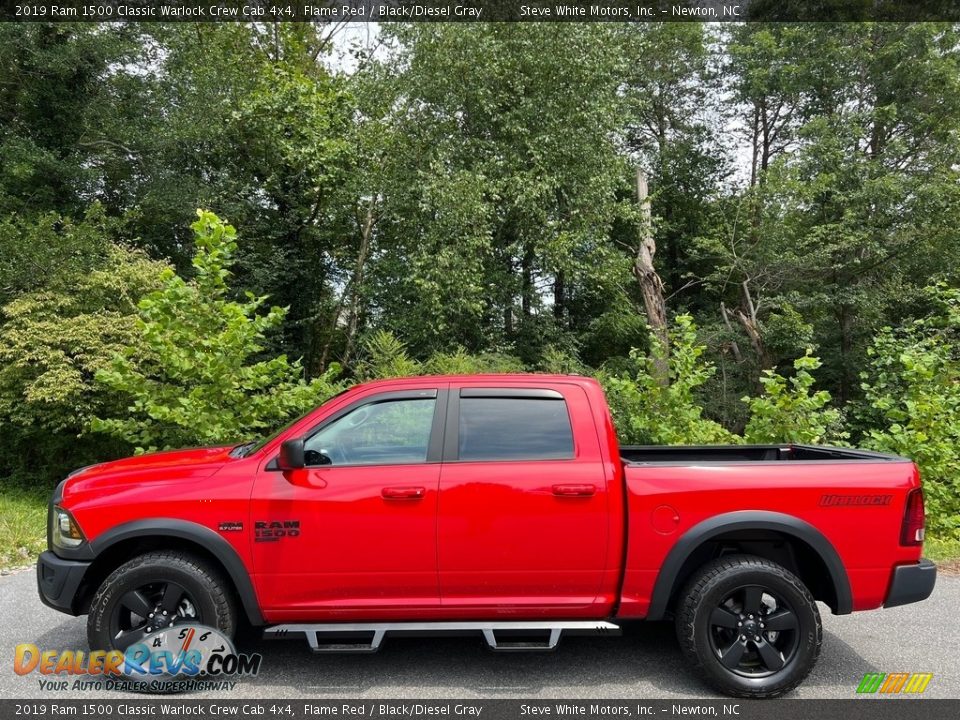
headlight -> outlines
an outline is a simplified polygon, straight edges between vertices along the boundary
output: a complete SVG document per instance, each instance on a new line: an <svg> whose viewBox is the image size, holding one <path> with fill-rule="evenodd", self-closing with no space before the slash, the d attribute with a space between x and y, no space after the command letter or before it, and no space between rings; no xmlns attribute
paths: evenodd
<svg viewBox="0 0 960 720"><path fill-rule="evenodd" d="M58 507L54 507L51 519L51 538L54 545L63 548L76 548L85 542L85 538L79 526L70 513L65 509Z"/></svg>

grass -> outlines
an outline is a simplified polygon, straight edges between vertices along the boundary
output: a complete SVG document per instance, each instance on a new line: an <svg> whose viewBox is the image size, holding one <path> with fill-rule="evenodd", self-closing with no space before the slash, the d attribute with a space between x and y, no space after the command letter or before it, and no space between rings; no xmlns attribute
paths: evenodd
<svg viewBox="0 0 960 720"><path fill-rule="evenodd" d="M46 548L46 527L48 492L16 488L2 487L0 491L0 569L26 565L35 561L37 555Z"/></svg>
<svg viewBox="0 0 960 720"><path fill-rule="evenodd" d="M940 566L947 570L955 571L960 570L960 539L954 538L939 538L934 535L928 535L924 544L924 556L929 558L934 561Z"/></svg>

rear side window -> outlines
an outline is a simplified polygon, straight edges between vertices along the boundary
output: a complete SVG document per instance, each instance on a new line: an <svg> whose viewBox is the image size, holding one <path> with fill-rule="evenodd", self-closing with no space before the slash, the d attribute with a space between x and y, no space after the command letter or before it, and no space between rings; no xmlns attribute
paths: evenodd
<svg viewBox="0 0 960 720"><path fill-rule="evenodd" d="M459 460L464 461L524 460L567 459L575 457L571 425L565 401L561 399L549 399L513 397L461 397L459 420Z"/></svg>

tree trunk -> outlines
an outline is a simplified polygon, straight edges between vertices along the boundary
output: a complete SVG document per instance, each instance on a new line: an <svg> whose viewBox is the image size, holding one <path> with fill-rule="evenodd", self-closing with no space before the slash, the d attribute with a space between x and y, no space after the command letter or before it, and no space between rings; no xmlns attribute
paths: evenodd
<svg viewBox="0 0 960 720"><path fill-rule="evenodd" d="M849 305L844 302L840 302L838 310L838 317L840 336L841 370L838 402L842 405L849 401L851 394L850 362L853 343L853 314Z"/></svg>
<svg viewBox="0 0 960 720"><path fill-rule="evenodd" d="M669 382L667 361L668 347L668 336L663 283L654 266L654 259L656 248L652 230L650 205L646 175L638 169L636 180L637 200L641 210L641 221L640 236L634 261L633 272L641 288L648 324L655 336L660 340L662 351L655 359L655 366L658 382L665 385Z"/></svg>
<svg viewBox="0 0 960 720"><path fill-rule="evenodd" d="M752 120L752 147L751 168L750 187L752 188L757 184L759 171L758 167L759 163L760 147L760 141L759 104L754 100Z"/></svg>
<svg viewBox="0 0 960 720"><path fill-rule="evenodd" d="M743 293L743 301L747 309L746 313L738 307L734 312L734 316L743 328L749 339L757 358L758 364L761 369L770 368L772 364L760 331L756 308L749 290L749 281L744 280L741 285Z"/></svg>
<svg viewBox="0 0 960 720"><path fill-rule="evenodd" d="M724 302L721 301L720 306L721 315L726 328L733 336L733 330L726 307ZM744 360L738 344L736 340L730 340L730 348L734 356L735 362L740 363Z"/></svg>
<svg viewBox="0 0 960 720"><path fill-rule="evenodd" d="M360 245L351 284L351 301L348 313L346 341L343 356L343 364L348 365L352 353L358 326L361 288L364 280L364 272L366 260L369 253L370 241L375 221L373 211L375 199L371 199L367 209L366 216L360 227Z"/></svg>
<svg viewBox="0 0 960 720"><path fill-rule="evenodd" d="M566 298L565 275L564 270L558 270L555 275L553 287L554 300L553 307L553 315L558 324L562 326L564 319Z"/></svg>
<svg viewBox="0 0 960 720"><path fill-rule="evenodd" d="M521 308L523 317L526 318L530 316L532 311L534 288L533 283L533 273L534 249L531 243L525 250L521 262L521 280L522 284L521 293Z"/></svg>

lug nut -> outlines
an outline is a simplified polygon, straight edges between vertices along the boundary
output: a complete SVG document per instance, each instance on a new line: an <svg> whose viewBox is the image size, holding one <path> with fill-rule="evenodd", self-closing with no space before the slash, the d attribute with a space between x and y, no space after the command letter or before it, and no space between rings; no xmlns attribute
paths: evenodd
<svg viewBox="0 0 960 720"><path fill-rule="evenodd" d="M154 617L154 613L150 612L148 616L149 618L153 618Z"/></svg>
<svg viewBox="0 0 960 720"><path fill-rule="evenodd" d="M759 635L755 637L755 642L759 642L761 641L761 637Z"/></svg>
<svg viewBox="0 0 960 720"><path fill-rule="evenodd" d="M165 609L162 614L163 614L165 617L168 613Z"/></svg>
<svg viewBox="0 0 960 720"><path fill-rule="evenodd" d="M740 639L741 641L745 641L746 640L746 636L744 635L740 635Z"/></svg>
<svg viewBox="0 0 960 720"><path fill-rule="evenodd" d="M742 622L738 622L737 625L739 627L741 627L743 623Z"/></svg>
<svg viewBox="0 0 960 720"><path fill-rule="evenodd" d="M762 622L761 621L760 626L761 628L765 628L765 624Z"/></svg>
<svg viewBox="0 0 960 720"><path fill-rule="evenodd" d="M751 614L747 616L749 617L748 618L752 620L755 617Z"/></svg>

